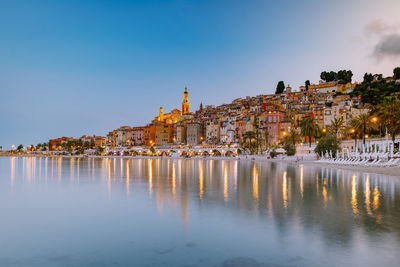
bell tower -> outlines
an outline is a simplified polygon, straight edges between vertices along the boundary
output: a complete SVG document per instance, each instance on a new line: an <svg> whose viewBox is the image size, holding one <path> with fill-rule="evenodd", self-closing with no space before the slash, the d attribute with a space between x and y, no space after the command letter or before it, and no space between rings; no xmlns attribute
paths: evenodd
<svg viewBox="0 0 400 267"><path fill-rule="evenodd" d="M190 112L190 103L188 99L188 94L187 87L185 87L185 90L183 95L182 108L182 115L186 114Z"/></svg>

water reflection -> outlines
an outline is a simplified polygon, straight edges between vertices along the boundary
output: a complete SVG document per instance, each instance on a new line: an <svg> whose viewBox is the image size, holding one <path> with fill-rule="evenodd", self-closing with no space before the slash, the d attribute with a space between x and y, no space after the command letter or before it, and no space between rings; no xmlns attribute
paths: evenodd
<svg viewBox="0 0 400 267"><path fill-rule="evenodd" d="M15 191L18 187L44 183L54 183L75 184L86 183L103 185L109 195L124 195L129 198L135 196L134 192L144 192L155 201L159 214L171 203L180 206L181 222L184 229L190 228L193 211L200 207L221 207L233 214L249 215L249 211L257 210L256 214L266 221L273 221L282 232L293 223L305 232L316 227L323 231L327 242L349 243L361 228L366 231L366 235L375 235L376 231L394 234L398 240L400 236L400 182L397 178L351 171L280 163L262 163L231 161L164 159L113 159L21 158L10 157L9 162L10 188Z"/></svg>

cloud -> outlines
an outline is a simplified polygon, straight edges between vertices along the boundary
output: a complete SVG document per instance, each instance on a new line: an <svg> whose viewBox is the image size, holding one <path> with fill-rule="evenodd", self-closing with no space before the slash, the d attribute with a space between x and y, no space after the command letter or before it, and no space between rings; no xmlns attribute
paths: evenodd
<svg viewBox="0 0 400 267"><path fill-rule="evenodd" d="M381 59L387 57L399 57L400 55L400 34L396 33L391 33L393 34L383 35L375 46L373 52L373 57L374 55L377 59Z"/></svg>
<svg viewBox="0 0 400 267"><path fill-rule="evenodd" d="M368 36L373 35L381 35L388 31L392 29L393 28L384 23L379 19L375 19L366 24L364 28L364 31Z"/></svg>
<svg viewBox="0 0 400 267"><path fill-rule="evenodd" d="M374 44L370 49L372 50L372 56L379 61L383 59L392 59L400 57L400 33L398 25L390 25L385 23L379 19L375 19L366 24L364 28L364 32L368 38L367 42Z"/></svg>

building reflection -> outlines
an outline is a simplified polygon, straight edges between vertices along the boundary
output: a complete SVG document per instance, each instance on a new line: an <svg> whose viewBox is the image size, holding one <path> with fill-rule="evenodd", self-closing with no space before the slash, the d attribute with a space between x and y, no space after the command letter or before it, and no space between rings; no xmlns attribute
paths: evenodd
<svg viewBox="0 0 400 267"><path fill-rule="evenodd" d="M99 185L104 187L110 196L124 195L127 199L133 199L138 194L132 194L133 190L144 190L146 197L154 198L156 207L160 213L177 206L176 211L180 213L183 228L190 227L192 218L190 211L194 208L218 208L245 215L254 210L261 219L272 221L283 232L290 226L319 229L325 233L327 240L342 242L349 242L356 233L352 225L356 219L366 230L395 231L400 239L400 218L394 218L400 209L400 180L390 177L344 170L273 162L259 163L248 161L189 159L110 159L106 158L96 159L45 158L39 159L11 157L10 162L10 185L13 191L19 186L30 186L34 183L46 182L51 183L87 183L92 186ZM332 221L338 221L339 216L339 224L333 224Z"/></svg>

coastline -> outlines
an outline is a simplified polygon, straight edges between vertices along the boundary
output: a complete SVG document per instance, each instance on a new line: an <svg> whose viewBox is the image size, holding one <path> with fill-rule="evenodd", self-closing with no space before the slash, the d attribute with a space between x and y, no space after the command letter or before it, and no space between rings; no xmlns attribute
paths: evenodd
<svg viewBox="0 0 400 267"><path fill-rule="evenodd" d="M327 163L320 163L312 159L305 159L299 160L302 156L284 157L271 159L264 156L254 155L230 157L220 156L209 156L205 157L201 156L191 157L178 157L156 156L110 156L88 155L54 155L32 154L10 154L0 154L0 157L26 157L59 158L85 158L92 159L97 158L120 159L180 159L189 160L193 159L204 160L230 160L262 162L281 162L301 164L311 167L318 167L348 170L373 174L385 175L397 178L400 178L400 166L392 167L379 167L357 166L342 165Z"/></svg>
<svg viewBox="0 0 400 267"><path fill-rule="evenodd" d="M326 163L320 163L313 161L303 161L302 164L312 167L318 167L316 166L327 168L332 168L340 170L348 170L366 173L373 174L385 175L390 176L396 178L400 178L400 166L390 167L376 167L360 166L342 165Z"/></svg>

